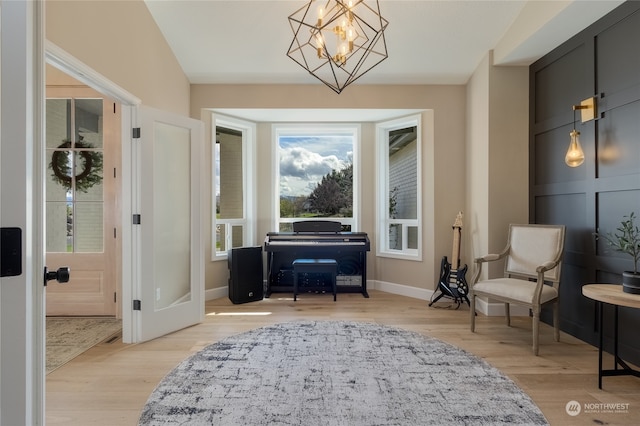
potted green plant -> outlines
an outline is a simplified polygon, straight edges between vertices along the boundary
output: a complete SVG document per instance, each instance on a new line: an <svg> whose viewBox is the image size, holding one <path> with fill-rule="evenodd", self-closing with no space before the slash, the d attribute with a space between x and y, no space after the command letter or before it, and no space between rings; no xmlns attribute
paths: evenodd
<svg viewBox="0 0 640 426"><path fill-rule="evenodd" d="M609 247L616 251L628 254L633 258L633 271L625 271L622 273L623 291L629 293L640 294L640 275L638 265L640 258L640 228L634 223L635 217L634 211L628 215L624 216L615 232L611 232L601 235L596 232L596 238L603 238Z"/></svg>

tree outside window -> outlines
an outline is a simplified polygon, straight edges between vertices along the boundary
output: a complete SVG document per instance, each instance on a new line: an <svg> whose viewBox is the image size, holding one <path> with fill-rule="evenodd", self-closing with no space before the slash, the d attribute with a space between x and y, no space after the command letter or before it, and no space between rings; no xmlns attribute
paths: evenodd
<svg viewBox="0 0 640 426"><path fill-rule="evenodd" d="M279 153L279 196L280 216L279 231L291 231L293 221L309 219L325 219L337 220L343 223L343 230L352 230L354 211L354 171L353 156L356 137L353 129L339 130L330 130L289 129L280 131L277 138Z"/></svg>

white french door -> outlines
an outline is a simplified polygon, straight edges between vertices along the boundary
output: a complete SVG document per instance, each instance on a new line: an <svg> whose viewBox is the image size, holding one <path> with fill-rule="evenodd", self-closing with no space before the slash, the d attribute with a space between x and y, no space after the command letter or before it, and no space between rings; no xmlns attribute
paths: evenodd
<svg viewBox="0 0 640 426"><path fill-rule="evenodd" d="M146 107L139 107L140 134L131 145L132 149L134 192L132 200L133 243L132 255L139 260L133 262L132 272L139 278L132 299L133 341L138 342L149 340L200 322L204 319L204 291L203 242L201 226L201 190L203 151L203 124L199 121Z"/></svg>

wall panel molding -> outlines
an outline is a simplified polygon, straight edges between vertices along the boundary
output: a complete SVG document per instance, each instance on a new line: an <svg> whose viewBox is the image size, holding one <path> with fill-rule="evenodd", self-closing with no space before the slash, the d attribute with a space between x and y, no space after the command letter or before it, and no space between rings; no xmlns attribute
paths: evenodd
<svg viewBox="0 0 640 426"><path fill-rule="evenodd" d="M561 329L594 345L597 340L594 302L581 295L582 285L589 283L619 283L622 271L632 267L632 261L619 253L612 252L594 238L594 232L614 231L621 219L632 211L640 214L640 28L640 2L628 1L530 66L530 222L564 224L568 228L560 300ZM564 156L569 144L569 132L573 127L573 105L591 96L597 96L598 112L595 120L576 123L585 155L585 162L576 169L564 165ZM630 362L640 364L640 343L632 335L640 326L640 312L630 309L621 325L621 343ZM550 321L550 312L545 312L542 319ZM612 337L605 330L605 340Z"/></svg>

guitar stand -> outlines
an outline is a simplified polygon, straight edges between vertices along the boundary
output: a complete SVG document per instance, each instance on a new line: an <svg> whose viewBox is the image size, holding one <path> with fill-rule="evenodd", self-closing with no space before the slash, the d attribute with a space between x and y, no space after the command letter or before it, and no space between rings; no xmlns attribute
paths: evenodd
<svg viewBox="0 0 640 426"><path fill-rule="evenodd" d="M448 287L446 292L442 291L442 289L438 288L440 293L435 299L430 302L428 306L431 307L435 303L439 301L442 297L446 297L452 299L455 304L456 302L456 309L458 309L462 303L466 301L466 302L470 308L470 302L466 294L461 294L454 288Z"/></svg>

